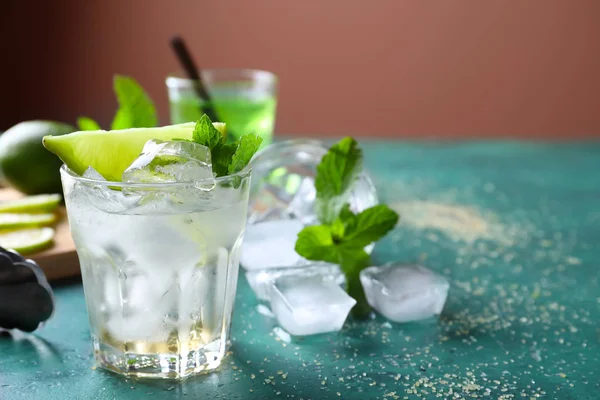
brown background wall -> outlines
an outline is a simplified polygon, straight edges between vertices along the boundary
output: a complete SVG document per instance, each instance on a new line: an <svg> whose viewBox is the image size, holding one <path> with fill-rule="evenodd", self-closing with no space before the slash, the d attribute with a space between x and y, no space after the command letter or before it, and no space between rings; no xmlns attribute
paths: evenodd
<svg viewBox="0 0 600 400"><path fill-rule="evenodd" d="M277 132L289 134L367 134L379 136L523 136L532 137L599 136L600 128L600 0L414 0L236 0L167 0L57 0L53 1L5 0L0 16L2 89L1 93L0 130L24 119L43 118L71 121L85 113L107 123L116 107L111 88L111 75L116 72L135 76L148 90L161 110L162 121L167 123L167 106L163 78L178 67L166 43L174 32L184 35L203 67L251 67L271 70L280 75L281 85Z"/></svg>

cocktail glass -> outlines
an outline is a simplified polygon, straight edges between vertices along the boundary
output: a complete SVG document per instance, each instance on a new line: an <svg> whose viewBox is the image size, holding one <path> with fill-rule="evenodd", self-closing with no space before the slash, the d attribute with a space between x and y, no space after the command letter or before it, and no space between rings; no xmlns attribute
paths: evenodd
<svg viewBox="0 0 600 400"><path fill-rule="evenodd" d="M231 176L221 177L205 186L201 183L172 183L134 184L81 177L63 166L61 173L71 232L79 257L96 361L102 367L121 374L139 377L180 379L217 368L225 355L238 275L239 256L246 220L250 180L249 168Z"/></svg>
<svg viewBox="0 0 600 400"><path fill-rule="evenodd" d="M247 69L209 69L201 71L202 80L211 98L211 105L207 104L198 96L196 88L197 82L178 75L169 76L166 80L170 105L171 123L176 124L198 120L206 111L205 106L212 106L218 120L227 123L228 132L234 140L245 134L256 134L263 138L263 147L271 143L272 139L276 113L277 77L271 72Z"/></svg>

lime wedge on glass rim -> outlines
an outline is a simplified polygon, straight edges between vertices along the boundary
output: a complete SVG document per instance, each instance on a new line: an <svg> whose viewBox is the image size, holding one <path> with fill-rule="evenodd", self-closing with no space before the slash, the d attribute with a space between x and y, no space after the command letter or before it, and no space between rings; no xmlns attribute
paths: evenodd
<svg viewBox="0 0 600 400"><path fill-rule="evenodd" d="M44 194L40 195L29 196L19 199L0 202L0 213L45 213L52 212L59 204L62 198L60 194Z"/></svg>
<svg viewBox="0 0 600 400"><path fill-rule="evenodd" d="M11 213L0 213L0 230L10 230L33 227L38 227L53 224L56 220L56 215L52 213L33 214Z"/></svg>
<svg viewBox="0 0 600 400"><path fill-rule="evenodd" d="M192 139L195 123L191 122L182 124L151 128L136 128L106 131L102 130L92 131L81 131L59 136L47 136L43 137L43 143L46 148L57 155L73 172L82 175L88 167L92 167L105 178L110 181L121 181L123 173L140 154L144 145L148 140L155 139L168 141L175 139ZM216 129L225 135L225 123L213 123Z"/></svg>
<svg viewBox="0 0 600 400"><path fill-rule="evenodd" d="M52 242L54 235L54 229L47 227L42 228L27 229L4 233L0 233L0 246L8 249L12 249L22 254L31 253L48 247Z"/></svg>

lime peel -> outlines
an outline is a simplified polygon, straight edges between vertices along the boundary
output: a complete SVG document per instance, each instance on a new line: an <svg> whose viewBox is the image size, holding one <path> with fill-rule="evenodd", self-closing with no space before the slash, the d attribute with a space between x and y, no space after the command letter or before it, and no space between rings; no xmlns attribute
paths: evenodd
<svg viewBox="0 0 600 400"><path fill-rule="evenodd" d="M39 195L29 196L19 199L0 202L0 213L16 212L33 213L46 213L51 212L57 207L63 197L58 194L43 194Z"/></svg>
<svg viewBox="0 0 600 400"><path fill-rule="evenodd" d="M0 213L0 230L18 229L21 228L38 227L53 224L56 220L56 215L52 213L34 214L3 213Z"/></svg>
<svg viewBox="0 0 600 400"><path fill-rule="evenodd" d="M110 181L121 181L123 173L140 154L145 143L150 139L167 140L180 139L191 140L195 126L192 122L182 124L153 128L136 128L106 131L102 130L92 131L80 131L65 135L57 136L47 136L43 137L43 143L46 148L57 155L73 172L82 175L88 167L92 167L105 178ZM224 124L215 124L217 129L224 135Z"/></svg>
<svg viewBox="0 0 600 400"><path fill-rule="evenodd" d="M22 254L32 253L46 248L47 247L52 244L53 238L55 233L54 229L47 227L42 228L32 229L27 229L4 233L0 233L0 246L5 248L12 249Z"/></svg>

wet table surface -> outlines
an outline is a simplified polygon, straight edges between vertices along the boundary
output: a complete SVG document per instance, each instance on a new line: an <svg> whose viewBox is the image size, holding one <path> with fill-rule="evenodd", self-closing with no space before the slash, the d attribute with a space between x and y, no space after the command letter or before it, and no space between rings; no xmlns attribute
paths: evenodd
<svg viewBox="0 0 600 400"><path fill-rule="evenodd" d="M431 144L426 143L363 141L367 165L383 198L403 214L399 227L375 248L376 262L396 261L419 262L448 277L452 286L441 319L407 324L391 324L379 316L364 322L348 321L341 332L287 342L273 332L274 323L257 311L257 304L242 273L240 280L232 334L234 345L220 372L176 384L165 382L151 383L127 380L94 368L82 287L79 282L56 283L57 313L38 335L0 336L0 399L160 399L167 398L214 399L439 399L597 399L600 385L600 143L471 142Z"/></svg>

